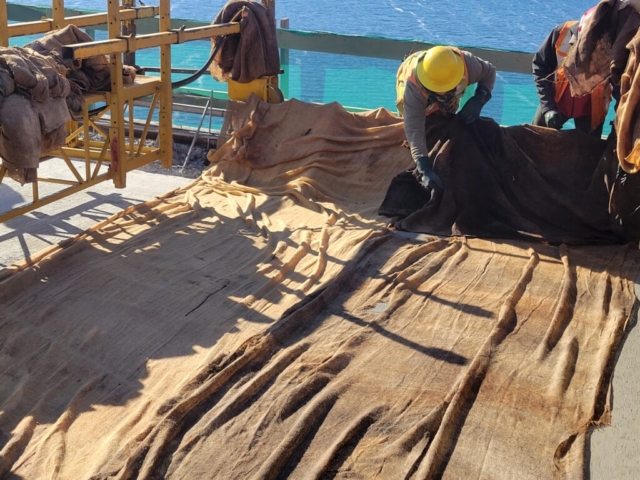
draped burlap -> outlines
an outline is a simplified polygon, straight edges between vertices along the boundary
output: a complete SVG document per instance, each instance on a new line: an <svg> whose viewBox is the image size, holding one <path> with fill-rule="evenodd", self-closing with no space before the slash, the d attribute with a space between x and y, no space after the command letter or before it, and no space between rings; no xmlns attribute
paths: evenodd
<svg viewBox="0 0 640 480"><path fill-rule="evenodd" d="M294 101L273 105L252 101L243 109L229 141L211 156L212 167L191 185L152 202L131 208L61 246L44 251L29 264L0 273L0 472L13 479L152 478L182 479L311 478L543 478L583 476L588 429L609 421L609 387L614 358L634 303L633 282L640 260L636 249L628 245L568 247L515 241L428 237L412 242L390 231L376 212L394 175L412 165L401 122L383 109L364 115L349 114L336 104L317 106Z"/></svg>

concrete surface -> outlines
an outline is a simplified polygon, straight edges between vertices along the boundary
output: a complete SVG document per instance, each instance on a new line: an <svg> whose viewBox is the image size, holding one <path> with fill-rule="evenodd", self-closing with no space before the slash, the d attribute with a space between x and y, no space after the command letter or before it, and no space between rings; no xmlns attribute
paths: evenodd
<svg viewBox="0 0 640 480"><path fill-rule="evenodd" d="M591 478L601 480L633 480L640 479L640 359L640 333L637 326L638 318L638 312L636 309L627 327L627 334L620 350L614 371L612 401L612 415L611 426L595 430L591 437L591 457L590 462ZM640 278L636 278L635 292L637 298L640 298Z"/></svg>
<svg viewBox="0 0 640 480"><path fill-rule="evenodd" d="M146 172L138 170L127 174L127 189L116 189L111 182L107 181L41 208L23 216L15 218L0 224L0 269L29 257L40 250L80 233L89 227L132 205L149 200L193 181L193 179L180 176ZM0 187L0 213L31 200L31 185L20 186L17 182L5 178ZM52 160L41 163L39 170L39 176L63 178L71 175L62 161ZM49 191L62 188L58 185L45 184L40 186L41 198Z"/></svg>
<svg viewBox="0 0 640 480"><path fill-rule="evenodd" d="M0 269L28 257L46 247L78 234L85 229L131 205L146 201L191 182L192 178L140 171L128 174L128 187L122 190L114 188L112 182L106 182L0 225ZM640 334L635 326L637 322L637 311L628 327L628 333L618 358L613 379L612 426L596 430L591 437L590 471L592 480L613 480L640 479L640 383L638 379L640 372ZM31 190L29 186L22 187L15 182L6 179L0 186L0 213L30 198ZM63 164L46 162L48 171L41 166L40 175L50 175ZM423 240L432 237L401 232L397 233L405 238ZM636 284L636 296L640 295L637 279Z"/></svg>

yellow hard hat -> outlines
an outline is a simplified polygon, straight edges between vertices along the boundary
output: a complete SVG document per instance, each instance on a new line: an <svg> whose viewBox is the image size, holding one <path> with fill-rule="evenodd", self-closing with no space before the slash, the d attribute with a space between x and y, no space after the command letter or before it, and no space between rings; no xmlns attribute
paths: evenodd
<svg viewBox="0 0 640 480"><path fill-rule="evenodd" d="M464 75L464 68L463 59L450 48L443 46L435 46L426 51L423 57L416 65L416 75L420 83L427 89L435 93L442 93L447 92L455 88L461 81Z"/></svg>

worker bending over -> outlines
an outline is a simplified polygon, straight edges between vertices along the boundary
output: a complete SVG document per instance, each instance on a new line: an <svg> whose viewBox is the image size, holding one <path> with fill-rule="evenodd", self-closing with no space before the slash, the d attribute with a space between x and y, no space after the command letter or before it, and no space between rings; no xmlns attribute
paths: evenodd
<svg viewBox="0 0 640 480"><path fill-rule="evenodd" d="M603 126L611 98L611 86L608 80L599 84L591 93L577 97L572 96L562 63L564 58L577 40L580 27L592 12L593 8L584 14L581 22L571 21L555 26L535 54L533 60L533 73L539 99L539 105L533 119L532 124L560 130L569 119L573 118L577 129L597 137L601 137Z"/></svg>
<svg viewBox="0 0 640 480"><path fill-rule="evenodd" d="M405 134L410 147L412 157L422 178L422 183L425 188L433 190L442 190L443 182L433 170L433 162L427 150L425 117L435 113L454 114L458 110L460 99L469 85L477 83L475 93L460 110L459 115L465 123L469 124L479 118L483 106L489 101L495 81L496 71L494 66L468 52L454 47L438 46L411 54L402 63L397 73L396 91L397 95L396 105L399 113L404 119Z"/></svg>

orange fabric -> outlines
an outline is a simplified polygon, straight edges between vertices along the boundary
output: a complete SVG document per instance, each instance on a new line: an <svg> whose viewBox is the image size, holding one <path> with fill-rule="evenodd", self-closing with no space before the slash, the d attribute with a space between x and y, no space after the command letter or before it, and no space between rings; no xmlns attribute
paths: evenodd
<svg viewBox="0 0 640 480"><path fill-rule="evenodd" d="M568 51L570 46L567 42L566 45L564 42L568 33L569 33L571 27L578 23L577 21L569 21L564 24L557 41L555 46L556 50L556 54L561 57L566 57Z"/></svg>
<svg viewBox="0 0 640 480"><path fill-rule="evenodd" d="M593 130L599 125L604 122L610 101L611 97L611 88L607 80L597 85L590 95L591 107L591 129ZM557 105L559 104L569 85L569 81L566 79L563 68L559 68L556 74L557 76L555 84L555 94L554 99Z"/></svg>
<svg viewBox="0 0 640 480"><path fill-rule="evenodd" d="M592 130L604 122L611 98L611 87L609 82L601 82L594 90L591 95L592 108L591 109L591 128Z"/></svg>

